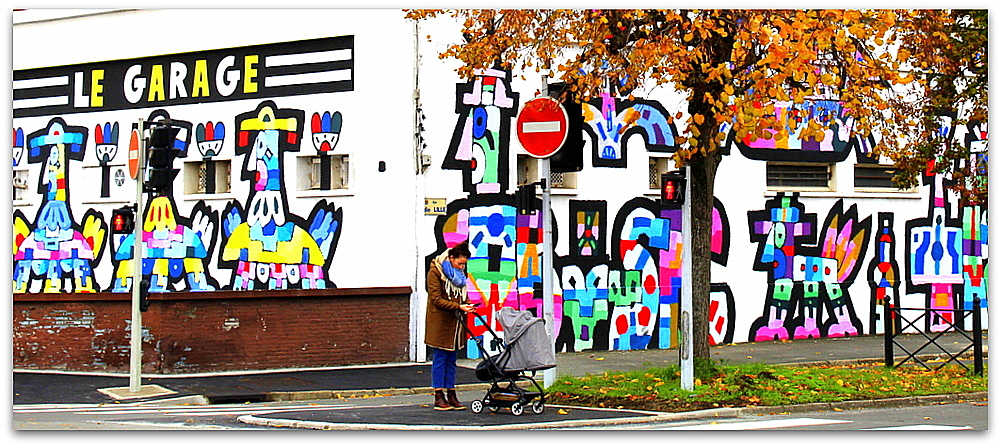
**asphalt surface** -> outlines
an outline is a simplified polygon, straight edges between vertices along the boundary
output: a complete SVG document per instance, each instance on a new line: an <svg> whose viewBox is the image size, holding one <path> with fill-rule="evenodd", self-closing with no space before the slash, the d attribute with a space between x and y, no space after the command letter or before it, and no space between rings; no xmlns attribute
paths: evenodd
<svg viewBox="0 0 1001 447"><path fill-rule="evenodd" d="M486 409L478 415L470 411L435 411L430 408L430 364L426 363L388 364L316 369L187 375L143 375L142 385L155 384L177 392L165 398L200 397L207 403L224 403L307 400L396 395L408 397L402 404L337 411L281 413L280 418L271 419L264 415L248 417L243 421L251 424L313 428L463 428L473 426L489 428L532 428L649 418L656 413L547 406L540 415L527 408L519 417L504 408L494 414ZM852 338L746 343L711 347L711 357L728 364L751 363L816 365L883 361L885 339L881 336L861 336ZM128 374L102 375L83 373L15 370L13 374L13 404L120 403L97 390L102 388L129 387ZM629 371L679 363L678 350L594 351L557 354L557 376L581 376L609 371ZM918 358L925 361L931 358L948 358L965 350L964 364L973 369L972 343L965 333L932 334L933 342L920 333L897 337L894 355L899 362L923 345ZM457 382L460 396L468 407L472 399L482 399L489 384L476 379L473 369L480 359L459 359ZM128 402L163 402L164 396L132 400ZM987 353L987 331L983 335L983 353ZM542 372L535 377L541 384Z"/></svg>

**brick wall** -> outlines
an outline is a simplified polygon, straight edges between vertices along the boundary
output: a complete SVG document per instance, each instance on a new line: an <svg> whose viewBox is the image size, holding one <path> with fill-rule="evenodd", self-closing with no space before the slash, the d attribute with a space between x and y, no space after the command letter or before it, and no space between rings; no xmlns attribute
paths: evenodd
<svg viewBox="0 0 1001 447"><path fill-rule="evenodd" d="M152 295L149 311L143 313L143 373L173 373L246 370L387 363L408 360L410 287L391 288L237 292L179 292ZM127 294L97 293L93 294L15 294L13 306L13 363L15 368L84 371L127 372L129 367L131 328L131 296Z"/></svg>

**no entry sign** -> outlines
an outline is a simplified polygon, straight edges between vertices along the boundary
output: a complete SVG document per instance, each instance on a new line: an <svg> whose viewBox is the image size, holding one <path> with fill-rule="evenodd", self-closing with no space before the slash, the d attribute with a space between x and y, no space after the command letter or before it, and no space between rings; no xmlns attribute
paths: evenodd
<svg viewBox="0 0 1001 447"><path fill-rule="evenodd" d="M567 136L568 117L565 108L556 100L549 97L539 97L526 102L517 118L517 136L519 141L528 153L537 158L546 158L554 154L563 144Z"/></svg>
<svg viewBox="0 0 1001 447"><path fill-rule="evenodd" d="M128 154L128 167L130 178L137 179L139 168L139 131L134 129L132 132Z"/></svg>

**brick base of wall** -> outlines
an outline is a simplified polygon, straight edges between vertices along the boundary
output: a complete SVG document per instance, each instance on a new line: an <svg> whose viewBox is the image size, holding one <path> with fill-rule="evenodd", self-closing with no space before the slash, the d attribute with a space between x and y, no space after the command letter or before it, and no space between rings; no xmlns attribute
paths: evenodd
<svg viewBox="0 0 1001 447"><path fill-rule="evenodd" d="M152 294L149 311L143 313L143 372L164 374L388 363L408 360L410 287L283 291L203 292L175 292L167 294ZM131 334L131 294L97 293L93 294L15 294L13 306L13 368L113 372L128 372Z"/></svg>

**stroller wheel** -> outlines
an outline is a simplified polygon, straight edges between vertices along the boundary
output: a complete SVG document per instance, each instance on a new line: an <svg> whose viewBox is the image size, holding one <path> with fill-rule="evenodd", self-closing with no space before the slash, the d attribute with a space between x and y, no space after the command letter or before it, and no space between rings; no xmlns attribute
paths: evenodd
<svg viewBox="0 0 1001 447"><path fill-rule="evenodd" d="M543 402L539 400L537 400L532 403L531 407L532 411L536 414L540 414L544 412L545 408L545 406Z"/></svg>
<svg viewBox="0 0 1001 447"><path fill-rule="evenodd" d="M497 413L500 409L500 407L494 406L489 406L488 408L491 413Z"/></svg>
<svg viewBox="0 0 1001 447"><path fill-rule="evenodd" d="M516 416L520 416L523 412L524 411L524 407L520 402L516 402L512 404L510 409L512 414Z"/></svg>
<svg viewBox="0 0 1001 447"><path fill-rule="evenodd" d="M483 410L483 402L480 400L475 400L470 403L470 408L472 412L478 414L482 412Z"/></svg>

